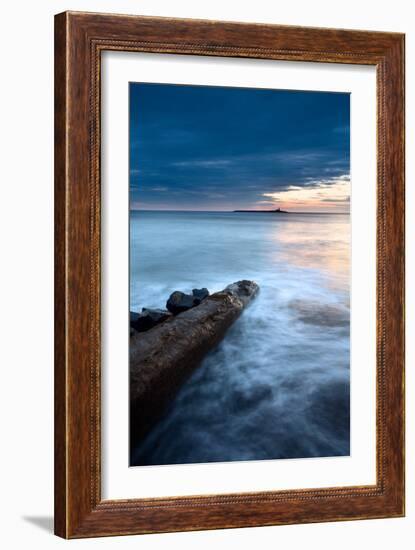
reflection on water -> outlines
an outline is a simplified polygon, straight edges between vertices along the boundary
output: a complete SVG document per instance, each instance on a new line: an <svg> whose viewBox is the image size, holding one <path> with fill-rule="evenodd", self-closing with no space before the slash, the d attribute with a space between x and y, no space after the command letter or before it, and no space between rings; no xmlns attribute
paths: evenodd
<svg viewBox="0 0 415 550"><path fill-rule="evenodd" d="M275 228L274 239L281 245L280 254L284 254L284 261L300 267L317 269L325 272L326 276L331 279L331 283L336 289L338 277L343 279L342 285L348 285L350 261L350 228L348 215L306 215L294 215L295 219L290 218L287 222Z"/></svg>
<svg viewBox="0 0 415 550"><path fill-rule="evenodd" d="M182 388L163 418L141 444L132 451L132 465L164 464L345 455L349 454L349 215L288 214L135 212L131 217L131 309L164 306L167 296L175 289L189 291L195 287L207 286L212 293L232 282L243 278L256 280L262 289L259 296L232 327L221 344L209 354Z"/></svg>

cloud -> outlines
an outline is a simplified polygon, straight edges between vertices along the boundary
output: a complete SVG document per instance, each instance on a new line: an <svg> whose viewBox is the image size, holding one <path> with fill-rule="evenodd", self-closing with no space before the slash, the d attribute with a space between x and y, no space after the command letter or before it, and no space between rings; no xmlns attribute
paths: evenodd
<svg viewBox="0 0 415 550"><path fill-rule="evenodd" d="M344 174L339 177L319 180L309 180L304 186L292 185L288 185L285 189L275 192L261 194L268 200L268 202L270 198L273 205L289 205L290 209L298 207L303 208L312 206L317 209L339 208L348 209L350 200L350 175Z"/></svg>

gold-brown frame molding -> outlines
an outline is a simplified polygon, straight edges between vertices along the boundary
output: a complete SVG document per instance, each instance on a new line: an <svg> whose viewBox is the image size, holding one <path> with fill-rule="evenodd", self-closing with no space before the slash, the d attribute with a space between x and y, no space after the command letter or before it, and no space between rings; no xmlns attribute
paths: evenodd
<svg viewBox="0 0 415 550"><path fill-rule="evenodd" d="M65 12L55 16L55 534L65 538L71 538L344 520L404 516L404 34L390 33L103 14ZM101 500L101 460L100 265L101 261L100 198L100 92L101 53L108 50L372 65L377 69L377 354L376 485L370 486L342 487L185 497L109 500Z"/></svg>

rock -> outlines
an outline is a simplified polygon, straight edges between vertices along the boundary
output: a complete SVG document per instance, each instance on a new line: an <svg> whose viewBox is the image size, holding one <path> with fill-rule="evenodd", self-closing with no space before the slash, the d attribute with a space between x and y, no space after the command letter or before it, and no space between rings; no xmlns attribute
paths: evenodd
<svg viewBox="0 0 415 550"><path fill-rule="evenodd" d="M242 302L244 306L254 297L255 297L259 290L259 286L253 281L246 280L242 280L231 284L226 287L223 292L227 293L238 298Z"/></svg>
<svg viewBox="0 0 415 550"><path fill-rule="evenodd" d="M346 329L348 331L350 327L350 311L348 307L343 304L336 304L320 303L316 301L306 300L292 300L289 304L289 306L296 315L297 319L305 324L323 327Z"/></svg>
<svg viewBox="0 0 415 550"><path fill-rule="evenodd" d="M174 315L176 315L192 308L200 303L194 296L190 295L184 293L179 291L174 291L170 296L166 304L167 309Z"/></svg>
<svg viewBox="0 0 415 550"><path fill-rule="evenodd" d="M158 309L154 309L142 308L142 313L130 312L130 327L134 330L138 332L144 332L154 327L169 318L172 314L167 311ZM131 330L130 333L131 336Z"/></svg>
<svg viewBox="0 0 415 550"><path fill-rule="evenodd" d="M162 309L152 308L142 308L142 314L144 313L152 317L156 320L161 320L160 318L164 316L163 321L166 316L170 316L170 313L167 311Z"/></svg>
<svg viewBox="0 0 415 550"><path fill-rule="evenodd" d="M194 289L193 288L192 293L195 299L195 303L196 301L198 306L203 300L209 296L209 292L207 288L202 288L200 289Z"/></svg>
<svg viewBox="0 0 415 550"><path fill-rule="evenodd" d="M164 321L168 318L171 317L171 313L165 310L159 309L142 308L142 315L145 315L151 318L154 323L157 324Z"/></svg>
<svg viewBox="0 0 415 550"><path fill-rule="evenodd" d="M146 333L134 336L130 341L130 434L131 448L149 432L152 427L160 418L186 378L197 368L204 356L220 342L228 329L258 292L259 288L256 283L249 281L238 281L220 292L215 293L204 299L200 305L188 308L179 315L173 316L166 322L161 323ZM177 291L168 299L174 304L181 303L186 295ZM248 398L247 407L251 405ZM193 295L186 298L194 299Z"/></svg>
<svg viewBox="0 0 415 550"><path fill-rule="evenodd" d="M172 313L176 315L183 312L188 310L198 305L205 299L209 296L209 292L207 288L203 288L199 289L192 289L192 295L188 294L178 291L173 292L170 296L166 304L167 309Z"/></svg>
<svg viewBox="0 0 415 550"><path fill-rule="evenodd" d="M140 313L135 312L131 311L130 312L130 327L133 327L136 322L137 322L140 317Z"/></svg>

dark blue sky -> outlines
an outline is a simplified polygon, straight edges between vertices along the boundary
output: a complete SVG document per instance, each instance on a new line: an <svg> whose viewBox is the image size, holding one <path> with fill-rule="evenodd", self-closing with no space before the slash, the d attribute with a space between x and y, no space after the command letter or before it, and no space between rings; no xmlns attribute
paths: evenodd
<svg viewBox="0 0 415 550"><path fill-rule="evenodd" d="M349 175L350 95L345 93L288 91L221 87L130 83L130 189L131 207L141 209L204 210L230 210L240 208L270 208L281 206L294 210L348 211Z"/></svg>

